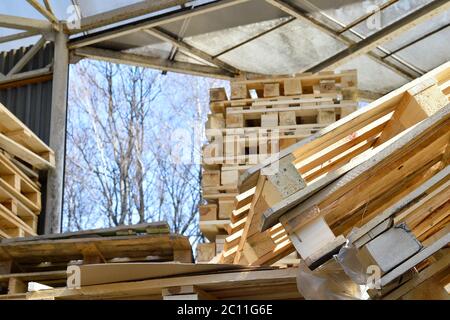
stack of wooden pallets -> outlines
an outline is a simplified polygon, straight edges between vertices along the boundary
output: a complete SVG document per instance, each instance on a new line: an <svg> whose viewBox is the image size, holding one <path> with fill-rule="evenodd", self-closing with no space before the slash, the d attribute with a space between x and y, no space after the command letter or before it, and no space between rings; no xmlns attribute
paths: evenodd
<svg viewBox="0 0 450 320"><path fill-rule="evenodd" d="M450 63L446 63L418 79L409 83L282 151L278 154L251 168L241 175L233 214L240 217L239 224L235 224L231 234L226 240L219 262L252 265L271 264L295 250L309 268L314 269L324 264L336 253L343 254L344 243L354 249L354 261L346 266L364 274L369 266L380 268L380 289L369 291L372 297L392 299L423 296L429 298L440 296L448 284L449 253L447 247L450 240L450 210L449 206L450 190ZM276 172L264 171L271 167L277 168ZM427 286L433 286L433 292L425 290ZM420 285L422 290L415 288Z"/></svg>
<svg viewBox="0 0 450 320"><path fill-rule="evenodd" d="M18 119L4 106L0 103L0 238L6 238L30 236L36 235L37 223L38 216L41 211L41 189L38 180L40 170L45 170L54 166L54 155L52 150Z"/></svg>
<svg viewBox="0 0 450 320"><path fill-rule="evenodd" d="M327 72L316 74L301 74L293 76L235 80L231 82L231 99L228 100L226 90L222 88L210 89L210 106L211 112L206 127L206 133L209 143L203 150L203 167L202 182L203 198L208 202L200 207L200 229L210 242L198 246L198 261L209 261L223 250L226 236L243 225L239 218L240 212L234 212L238 181L244 171L262 162L271 156L303 139L356 110L357 106L356 71L344 71L339 73Z"/></svg>
<svg viewBox="0 0 450 320"><path fill-rule="evenodd" d="M4 239L0 241L0 293L12 295L27 293L30 281L53 287L64 287L66 283L68 266L82 266L96 264L114 264L126 263L133 268L133 263L146 262L160 262L175 261L185 263L192 263L192 255L191 246L187 237L170 233L169 226L165 221L152 223L103 229L12 239Z"/></svg>

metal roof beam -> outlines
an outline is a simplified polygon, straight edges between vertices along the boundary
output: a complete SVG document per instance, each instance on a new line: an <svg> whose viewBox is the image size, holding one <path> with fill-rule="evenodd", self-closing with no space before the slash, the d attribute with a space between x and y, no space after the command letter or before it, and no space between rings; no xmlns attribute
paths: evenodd
<svg viewBox="0 0 450 320"><path fill-rule="evenodd" d="M401 34L437 15L450 8L450 2L447 0L435 0L410 14L405 17L400 19L377 32L343 50L306 71L315 73L327 69L333 69L351 60L376 48L382 44L391 40L397 37Z"/></svg>
<svg viewBox="0 0 450 320"><path fill-rule="evenodd" d="M239 70L228 64L192 46L181 40L177 39L177 37L167 32L161 28L156 27L152 28L143 30L145 32L159 39L170 43L174 46L195 56L203 60L215 65L220 68L227 70L233 73L238 74Z"/></svg>
<svg viewBox="0 0 450 320"><path fill-rule="evenodd" d="M298 8L286 3L281 0L265 0L269 3L292 16L300 20L309 25L318 29L328 35L340 41L349 46L358 43L325 24L311 17L306 13L302 11ZM388 68L394 72L407 79L412 80L416 78L416 75L410 73L402 69L396 65L388 61L384 61L381 57L376 54L372 52L366 52L367 56L376 62ZM301 70L301 72L305 72L307 70Z"/></svg>
<svg viewBox="0 0 450 320"><path fill-rule="evenodd" d="M0 27L22 30L26 30L40 32L40 33L52 31L52 25L50 22L43 20L27 18L0 14Z"/></svg>
<svg viewBox="0 0 450 320"><path fill-rule="evenodd" d="M70 49L80 48L104 41L109 40L129 34L146 29L181 20L214 11L246 2L250 0L220 0L215 2L202 5L192 9L183 9L158 16L149 18L142 21L134 22L121 26L117 27L78 39L72 40L69 44Z"/></svg>
<svg viewBox="0 0 450 320"><path fill-rule="evenodd" d="M380 4L378 8L372 11L367 13L348 24L340 30L339 29L339 33L343 33L348 30L351 29L357 25L361 23L377 13L380 12L385 9L399 1L400 0L389 0L385 2L381 4Z"/></svg>
<svg viewBox="0 0 450 320"><path fill-rule="evenodd" d="M147 0L118 8L110 11L86 17L81 19L80 29L68 29L69 34L73 34L105 26L126 20L168 9L173 7L185 5L185 4L193 0Z"/></svg>
<svg viewBox="0 0 450 320"><path fill-rule="evenodd" d="M179 62L133 54L90 47L86 47L84 48L80 48L73 51L74 55L83 57L120 64L125 64L151 68L163 71L168 71L187 74L224 79L228 80L234 76L233 74L225 70L213 67L183 62Z"/></svg>

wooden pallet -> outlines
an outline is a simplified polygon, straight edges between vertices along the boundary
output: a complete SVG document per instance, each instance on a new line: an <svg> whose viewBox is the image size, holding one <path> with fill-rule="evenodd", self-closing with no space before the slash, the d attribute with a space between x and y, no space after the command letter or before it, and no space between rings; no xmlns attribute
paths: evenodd
<svg viewBox="0 0 450 320"><path fill-rule="evenodd" d="M266 234L266 240L272 236L267 231L281 223L300 255L305 259L320 249L327 248L323 255L336 251L345 241L344 237L335 235L346 234L355 226L374 216L369 210L376 210L404 192L401 186L408 183L406 177L414 181L413 175L440 166L447 153L449 125L446 121L448 110L448 92L443 88L448 81L450 64L446 64L415 81L374 102L369 106L356 112L281 152L278 156L250 169L240 178L240 193L244 194L253 190L250 207L245 222L247 229L257 229L260 234ZM276 246L266 246L257 258L274 253ZM260 174L274 165L280 170L274 175ZM392 163L401 153L402 157L396 169ZM249 243L246 238L239 248L242 252ZM376 161L391 165L383 167L375 167ZM305 245L305 237L311 234L310 246ZM280 252L274 259L282 258L286 253ZM259 250L263 241L254 243ZM319 233L322 237L312 236ZM387 177L380 179L380 174ZM226 245L226 250L232 249ZM303 239L301 244L298 237Z"/></svg>
<svg viewBox="0 0 450 320"><path fill-rule="evenodd" d="M40 236L28 238L1 240L0 245L0 273L6 274L13 273L17 270L24 272L44 271L65 269L70 262L76 260L83 260L84 264L95 263L134 261L172 261L191 262L192 256L189 240L183 236L169 234L167 223L155 223L135 226L125 226L116 228L84 231L74 233Z"/></svg>
<svg viewBox="0 0 450 320"><path fill-rule="evenodd" d="M158 300L209 299L215 300L226 299L301 299L296 286L296 277L298 272L296 268L277 269L273 268L249 268L239 267L234 269L229 266L207 264L200 265L184 264L156 264L136 265L134 268L128 264L120 265L104 265L86 266L81 268L81 277L85 279L98 279L97 275L111 275L99 284L82 285L80 289L58 288L10 296L0 296L0 299L9 299L13 298L33 300L80 299L100 299L104 300L125 299L154 299ZM141 278L137 277L138 273L142 274Z"/></svg>
<svg viewBox="0 0 450 320"><path fill-rule="evenodd" d="M39 169L48 169L54 167L54 152L44 143L28 128L2 104L0 102L0 148L6 151L12 155Z"/></svg>
<svg viewBox="0 0 450 320"><path fill-rule="evenodd" d="M209 203L201 210L210 214L202 216L203 223L210 223L214 218L219 220L232 219L232 224L238 222L233 220L234 197L239 178L243 171L266 160L278 152L317 132L336 120L356 110L356 72L351 71L340 73L324 73L319 75L305 74L293 76L270 77L265 79L239 79L231 83L231 100L228 99L224 88L212 88L210 92L212 114L208 116L206 135L211 143L203 148L203 166L205 170L202 185L203 197ZM282 242L278 247L283 248L287 245L288 250L293 250L289 240L285 244L286 235L274 229L272 244ZM214 238L214 231L208 230L208 238ZM223 228L213 228L216 232L223 232ZM237 239L227 240L235 243ZM214 205L214 212L210 209Z"/></svg>

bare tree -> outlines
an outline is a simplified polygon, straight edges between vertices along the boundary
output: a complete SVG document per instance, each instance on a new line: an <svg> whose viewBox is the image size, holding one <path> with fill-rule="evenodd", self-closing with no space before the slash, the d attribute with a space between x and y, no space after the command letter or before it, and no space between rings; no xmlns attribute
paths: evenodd
<svg viewBox="0 0 450 320"><path fill-rule="evenodd" d="M168 221L174 232L190 236L195 241L201 237L198 228L198 206L201 200L200 179L201 175L200 156L201 147L204 142L204 126L209 108L208 103L208 88L215 84L215 80L172 74L165 76L148 69L88 61L83 61L72 67L69 102L68 140L65 188L65 229L75 230L91 227L110 226L164 220Z"/></svg>

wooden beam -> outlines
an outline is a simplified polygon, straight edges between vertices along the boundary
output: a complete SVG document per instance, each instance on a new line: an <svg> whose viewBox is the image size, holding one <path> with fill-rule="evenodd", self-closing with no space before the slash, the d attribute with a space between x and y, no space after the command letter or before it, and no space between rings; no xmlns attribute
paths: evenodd
<svg viewBox="0 0 450 320"><path fill-rule="evenodd" d="M0 15L0 27L15 29L32 31L39 32L47 32L52 31L52 24L47 21L43 20L26 18L1 14Z"/></svg>
<svg viewBox="0 0 450 320"><path fill-rule="evenodd" d="M46 41L45 37L42 36L35 44L32 48L27 51L25 55L21 58L7 74L7 78L12 76L12 75L16 74L22 70L35 55L44 45Z"/></svg>
<svg viewBox="0 0 450 320"><path fill-rule="evenodd" d="M11 35L0 37L0 43L3 43L18 40L25 38L34 36L38 34L38 32L34 31L27 31L23 32L17 33Z"/></svg>
<svg viewBox="0 0 450 320"><path fill-rule="evenodd" d="M450 3L446 0L435 0L410 14L398 20L379 31L341 51L322 62L308 69L307 72L317 73L325 69L334 69L357 57L374 49L382 44L395 38L414 27L445 11L450 8Z"/></svg>
<svg viewBox="0 0 450 320"><path fill-rule="evenodd" d="M75 55L88 58L105 61L122 64L126 64L157 69L158 70L167 71L211 77L223 79L230 79L234 75L226 71L213 67L183 62L176 62L163 59L149 57L133 54L114 51L88 47L74 50Z"/></svg>
<svg viewBox="0 0 450 320"><path fill-rule="evenodd" d="M356 44L356 41L353 40L337 31L335 28L330 27L322 22L310 16L306 13L302 11L298 8L281 0L265 0L269 3L292 16L313 27L318 29L326 34L343 43L350 46ZM397 65L384 60L376 54L371 52L366 52L367 56L371 59L380 64L388 68L403 77L412 81L415 77L415 75L411 74L400 68Z"/></svg>
<svg viewBox="0 0 450 320"><path fill-rule="evenodd" d="M43 6L36 0L27 0L28 3L32 6L40 13L45 17L46 17L56 30L58 30L59 26L58 28L59 21L58 20L53 13L48 10L47 9L47 8Z"/></svg>
<svg viewBox="0 0 450 320"><path fill-rule="evenodd" d="M170 43L177 48L181 50L191 54L205 61L215 65L220 68L227 70L233 73L238 74L239 70L228 64L218 59L213 57L205 52L198 49L181 40L177 39L177 37L158 27L153 28L142 30L150 35L162 40Z"/></svg>
<svg viewBox="0 0 450 320"><path fill-rule="evenodd" d="M178 10L172 13L165 14L164 16L158 16L146 19L144 21L140 21L117 27L78 39L75 39L69 42L69 49L80 48L96 43L112 39L119 37L142 30L186 19L192 17L243 3L250 0L221 0L199 6L193 9L184 9Z"/></svg>

